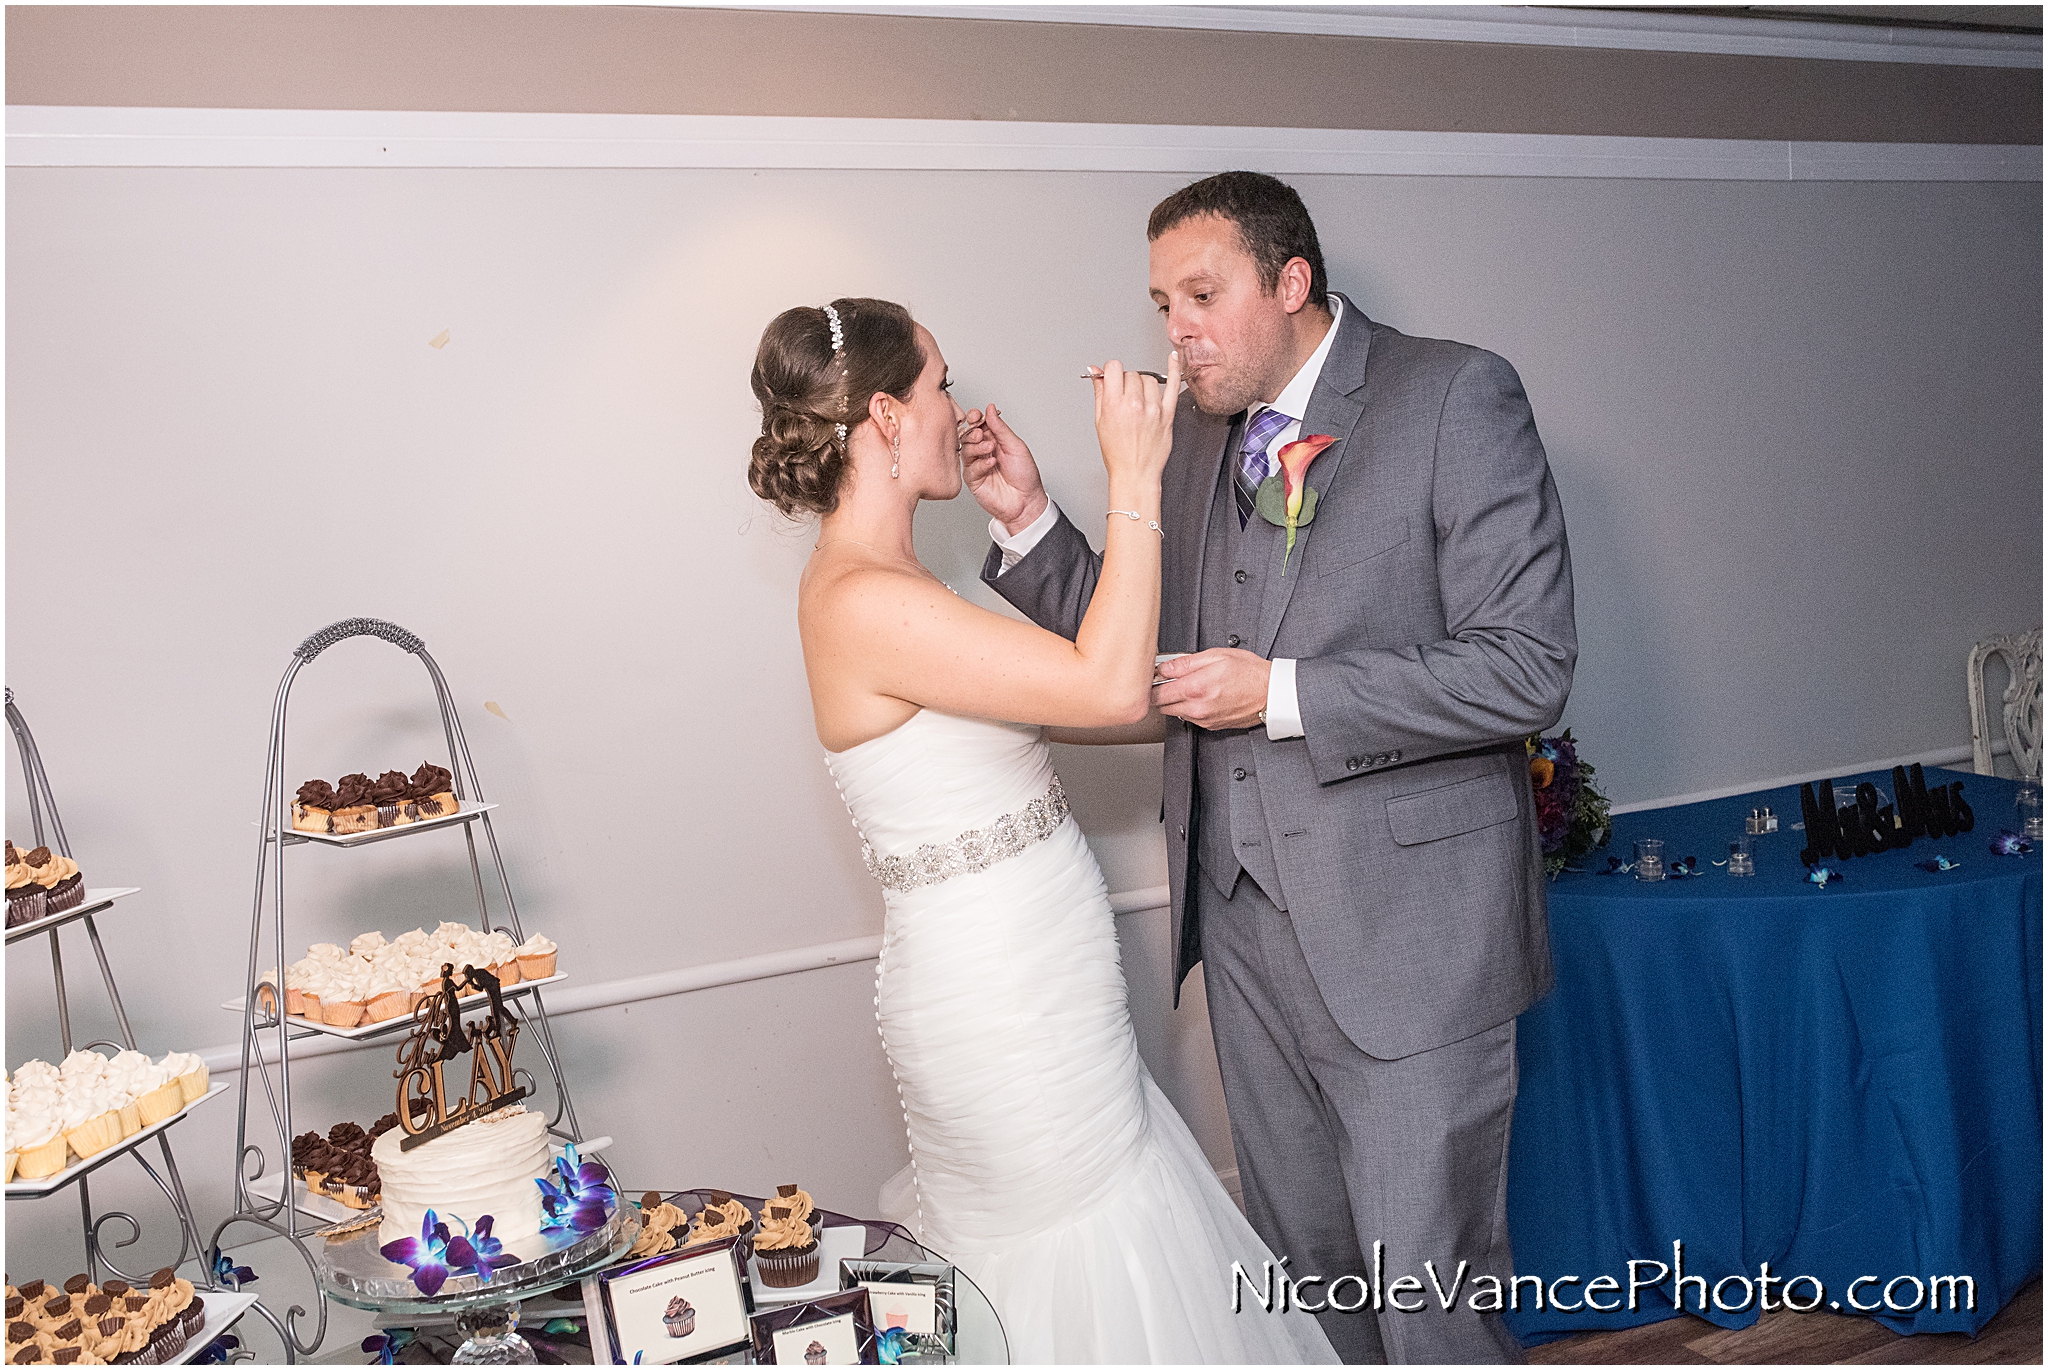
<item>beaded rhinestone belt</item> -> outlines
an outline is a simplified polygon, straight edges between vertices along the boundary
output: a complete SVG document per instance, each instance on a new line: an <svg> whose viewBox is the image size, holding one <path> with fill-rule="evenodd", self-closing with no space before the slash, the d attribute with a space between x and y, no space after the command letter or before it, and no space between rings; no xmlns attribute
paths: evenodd
<svg viewBox="0 0 2048 1370"><path fill-rule="evenodd" d="M1055 775L1047 792L1015 812L1002 815L986 827L968 830L946 843L923 843L907 856L879 856L863 835L861 852L868 871L887 889L907 891L939 883L956 875L983 871L1053 834L1070 811L1059 777Z"/></svg>

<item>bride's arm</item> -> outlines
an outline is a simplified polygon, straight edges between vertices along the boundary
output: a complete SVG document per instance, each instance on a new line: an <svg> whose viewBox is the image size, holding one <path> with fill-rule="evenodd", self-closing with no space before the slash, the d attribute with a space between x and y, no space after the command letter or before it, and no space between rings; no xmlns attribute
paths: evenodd
<svg viewBox="0 0 2048 1370"><path fill-rule="evenodd" d="M1168 716L1154 707L1141 722L1119 726L1083 729L1054 727L1046 731L1050 741L1071 745L1127 745L1162 742L1165 738Z"/></svg>
<svg viewBox="0 0 2048 1370"><path fill-rule="evenodd" d="M1074 641L970 604L923 575L876 566L850 572L815 602L804 628L806 640L822 647L829 670L856 689L940 710L1051 726L1087 728L1141 724L1149 714L1160 596L1160 478L1170 446L1180 367L1174 358L1165 387L1110 364L1097 386L1097 428L1109 480L1110 507L1140 515L1109 517L1101 577Z"/></svg>

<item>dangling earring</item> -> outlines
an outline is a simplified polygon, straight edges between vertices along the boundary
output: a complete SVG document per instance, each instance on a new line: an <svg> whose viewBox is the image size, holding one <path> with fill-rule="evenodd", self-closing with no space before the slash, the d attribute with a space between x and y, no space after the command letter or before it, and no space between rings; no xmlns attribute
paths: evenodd
<svg viewBox="0 0 2048 1370"><path fill-rule="evenodd" d="M892 478L900 478L900 434L892 437L892 465L891 474Z"/></svg>

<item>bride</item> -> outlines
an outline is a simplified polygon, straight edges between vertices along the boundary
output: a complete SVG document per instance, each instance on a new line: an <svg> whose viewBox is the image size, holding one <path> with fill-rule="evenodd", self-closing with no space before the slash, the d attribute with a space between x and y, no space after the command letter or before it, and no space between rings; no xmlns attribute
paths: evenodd
<svg viewBox="0 0 2048 1370"><path fill-rule="evenodd" d="M994 1302L1016 1362L1336 1362L1312 1315L1263 1309L1248 1293L1233 1314L1233 1261L1262 1285L1269 1252L1236 1208L1136 1052L1106 888L1051 769L1044 728L1112 730L1083 740L1138 741L1148 716L1160 597L1160 489L1178 391L1178 356L1164 386L1109 361L1096 383L1096 422L1111 502L1101 577L1074 642L958 598L915 558L911 525L918 502L960 493L960 421L937 342L898 305L869 298L786 310L764 332L751 380L764 417L748 473L753 490L788 516L818 515L820 536L799 588L799 623L818 734L887 905L875 1000L880 1032L902 1099L912 1165L883 1192L926 1242L956 1262Z"/></svg>

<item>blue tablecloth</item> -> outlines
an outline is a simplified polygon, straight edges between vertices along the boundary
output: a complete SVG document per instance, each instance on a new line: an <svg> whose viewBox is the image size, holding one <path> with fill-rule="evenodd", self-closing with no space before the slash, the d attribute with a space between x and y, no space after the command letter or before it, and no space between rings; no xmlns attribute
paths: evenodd
<svg viewBox="0 0 2048 1370"><path fill-rule="evenodd" d="M1847 878L1823 889L1806 882L1796 787L1617 817L1610 846L1583 862L1596 869L1643 837L1663 838L1667 860L1696 855L1704 875L1648 885L1629 877L1566 873L1549 886L1556 989L1519 1020L1520 1093L1512 1134L1508 1206L1517 1272L1540 1276L1572 1305L1596 1276L1611 1275L1623 1292L1594 1294L1618 1312L1562 1311L1524 1282L1508 1322L1527 1344L1674 1317L1669 1279L1625 1307L1631 1259L1673 1264L1673 1241L1684 1242L1684 1273L1708 1279L1813 1276L1845 1314L1852 1296L1897 1332L1976 1331L2042 1266L2042 858L1993 855L1988 840L2016 825L2012 781L1930 769L1927 784L1960 780L1977 819L1974 832L1834 864ZM1758 839L1757 876L1737 879L1714 865L1756 804L1775 808L1782 831ZM1976 1310L1918 1307L1910 1282L1891 1287L1896 1311L1881 1306L1887 1281L1974 1276ZM1701 1314L1723 1327L1749 1326L1760 1313L1754 1298L1746 1307ZM1962 864L1939 875L1915 868L1938 853ZM1684 1308L1696 1313L1700 1286L1687 1283ZM1721 1301L1739 1305L1743 1286L1727 1284ZM1790 1295L1801 1306L1816 1292L1804 1281ZM1890 795L1889 774L1862 776Z"/></svg>

